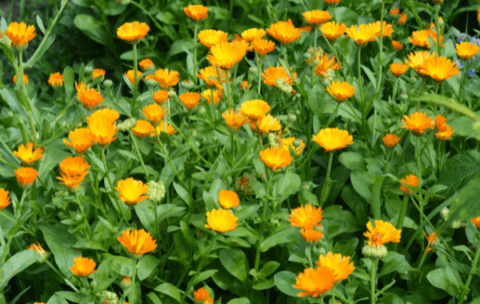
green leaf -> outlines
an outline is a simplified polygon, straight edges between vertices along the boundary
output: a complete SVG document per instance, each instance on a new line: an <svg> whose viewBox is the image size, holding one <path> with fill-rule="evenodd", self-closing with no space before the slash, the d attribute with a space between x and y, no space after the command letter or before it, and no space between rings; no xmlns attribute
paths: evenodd
<svg viewBox="0 0 480 304"><path fill-rule="evenodd" d="M24 66L24 70L33 67L36 62L41 59L45 52L50 49L51 46L55 40L55 36L53 35L43 39L48 39L44 42L42 41L41 47L39 47L28 61Z"/></svg>
<svg viewBox="0 0 480 304"><path fill-rule="evenodd" d="M381 260L385 263L383 266L381 271L378 276L380 277L384 275L388 274L392 272L397 271L400 273L404 273L408 271L412 270L412 268L406 260L404 255L402 255L396 252L388 252L388 254Z"/></svg>
<svg viewBox="0 0 480 304"><path fill-rule="evenodd" d="M274 280L275 286L283 293L292 297L297 297L297 293L301 292L301 290L297 289L292 286L296 284L296 279L295 281L296 276L294 273L287 271L283 271L276 274L275 273Z"/></svg>
<svg viewBox="0 0 480 304"><path fill-rule="evenodd" d="M448 199L445 203L452 202L450 208L450 212L447 220L442 227L442 229L450 227L452 222L460 220L465 221L480 216L480 208L478 208L478 198L480 195L480 178L476 177L468 182L465 186L460 189L457 194Z"/></svg>
<svg viewBox="0 0 480 304"><path fill-rule="evenodd" d="M250 300L247 298L243 297L241 298L233 299L226 303L229 304L250 304Z"/></svg>
<svg viewBox="0 0 480 304"><path fill-rule="evenodd" d="M49 301L45 304L68 304L68 302L63 298L55 294L48 300Z"/></svg>
<svg viewBox="0 0 480 304"><path fill-rule="evenodd" d="M249 267L247 258L245 254L242 250L238 249L222 249L219 254L220 261L227 271L235 277L239 279L241 282L246 283L248 275Z"/></svg>
<svg viewBox="0 0 480 304"><path fill-rule="evenodd" d="M133 264L132 259L121 256L116 256L110 255L112 256L108 256L106 260L107 260L109 264L109 268L116 273L122 276L131 277L133 273Z"/></svg>
<svg viewBox="0 0 480 304"><path fill-rule="evenodd" d="M289 172L285 173L281 179L280 177L278 188L278 192L281 196L282 197L282 201L287 199L290 195L296 194L299 190L301 183L301 181L300 177L296 174L289 171Z"/></svg>
<svg viewBox="0 0 480 304"><path fill-rule="evenodd" d="M67 100L70 100L72 97L74 89L75 77L75 75L73 70L70 66L66 66L63 72L64 85L67 98Z"/></svg>
<svg viewBox="0 0 480 304"><path fill-rule="evenodd" d="M23 251L19 252L14 255L3 264L1 269L0 276L1 279L0 284L0 290L2 290L6 287L8 283L13 277L21 272L37 261L41 257L36 251L27 249Z"/></svg>
<svg viewBox="0 0 480 304"><path fill-rule="evenodd" d="M101 243L96 241L85 239L79 239L73 246L73 248L82 249L97 250L104 251L106 252Z"/></svg>
<svg viewBox="0 0 480 304"><path fill-rule="evenodd" d="M259 272L259 274L263 274L266 277L274 273L275 271L281 264L275 261L270 261L266 263Z"/></svg>
<svg viewBox="0 0 480 304"><path fill-rule="evenodd" d="M107 45L111 41L111 37L107 32L103 23L90 15L80 14L75 17L73 22L75 26L83 32L87 36L91 39L103 45Z"/></svg>
<svg viewBox="0 0 480 304"><path fill-rule="evenodd" d="M411 98L411 101L415 103L415 102L419 101L424 102L428 102L442 106L444 106L457 112L470 118L475 121L479 120L477 116L474 112L464 105L456 102L452 99L439 95L429 94L431 95L420 96L422 97Z"/></svg>
<svg viewBox="0 0 480 304"><path fill-rule="evenodd" d="M159 259L151 255L146 255L138 262L137 267L137 275L140 280L141 281L145 280L157 267L160 263Z"/></svg>
<svg viewBox="0 0 480 304"><path fill-rule="evenodd" d="M179 302L181 302L181 294L179 289L173 285L169 283L165 283L160 285L155 288L155 291L165 294L171 297Z"/></svg>
<svg viewBox="0 0 480 304"><path fill-rule="evenodd" d="M193 279L192 280L192 285L195 285L206 280L211 277L215 275L218 271L219 270L213 269L209 270L207 270L202 272L199 274Z"/></svg>
<svg viewBox="0 0 480 304"><path fill-rule="evenodd" d="M192 202L192 200L190 194L180 185L174 182L173 185L175 189L176 192L180 197L186 204L189 207Z"/></svg>
<svg viewBox="0 0 480 304"><path fill-rule="evenodd" d="M0 46L3 50L10 63L10 64L14 65L15 64L15 60L12 49L6 44L2 42L0 42Z"/></svg>
<svg viewBox="0 0 480 304"><path fill-rule="evenodd" d="M380 176L375 179L375 181L372 190L372 209L374 217L374 219L381 219L381 207L382 205L381 192L384 180L385 180L386 176Z"/></svg>
<svg viewBox="0 0 480 304"><path fill-rule="evenodd" d="M457 270L448 265L443 268L436 269L428 273L426 277L430 283L434 286L447 292L450 296L455 296L461 291L462 281L460 275Z"/></svg>
<svg viewBox="0 0 480 304"><path fill-rule="evenodd" d="M264 252L273 247L279 244L282 244L291 242L295 242L298 238L300 234L299 230L292 227L287 227L286 229L282 229L278 231L274 234L264 240L261 244L261 251Z"/></svg>
<svg viewBox="0 0 480 304"><path fill-rule="evenodd" d="M178 22L178 18L170 12L166 11L162 11L158 13L157 14L155 17L162 22L166 24L173 25L177 24Z"/></svg>
<svg viewBox="0 0 480 304"><path fill-rule="evenodd" d="M340 154L338 159L340 162L342 164L347 168L350 170L361 169L363 169L365 164L364 157L361 153L357 152L344 152Z"/></svg>

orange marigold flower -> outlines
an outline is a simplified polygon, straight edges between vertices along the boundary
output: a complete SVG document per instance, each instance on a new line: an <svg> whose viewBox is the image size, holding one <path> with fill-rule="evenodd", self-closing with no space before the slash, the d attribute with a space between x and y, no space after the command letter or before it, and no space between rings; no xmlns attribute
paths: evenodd
<svg viewBox="0 0 480 304"><path fill-rule="evenodd" d="M446 124L447 118L441 115L436 115L438 116L435 116L434 122L435 128L439 131L443 131L446 126Z"/></svg>
<svg viewBox="0 0 480 304"><path fill-rule="evenodd" d="M347 28L345 24L338 23L334 21L332 22L328 22L324 24L320 27L320 30L325 37L331 41L333 41L337 39L343 35L346 31Z"/></svg>
<svg viewBox="0 0 480 304"><path fill-rule="evenodd" d="M145 116L152 124L156 124L163 120L165 113L160 105L156 104L146 105L142 110L142 112Z"/></svg>
<svg viewBox="0 0 480 304"><path fill-rule="evenodd" d="M143 138L149 135L153 132L155 132L155 130L152 124L149 122L145 120L137 120L134 128L132 128L132 131L137 137L142 138Z"/></svg>
<svg viewBox="0 0 480 304"><path fill-rule="evenodd" d="M456 44L456 52L458 56L459 57L466 60L470 60L471 58L477 54L480 49L478 45L473 44L469 42L463 42L459 44Z"/></svg>
<svg viewBox="0 0 480 304"><path fill-rule="evenodd" d="M289 152L291 148L297 157L299 155L304 151L305 147L305 143L300 139L296 139L295 137L287 137L289 138L285 138L281 139L281 147ZM298 147L297 147L293 144L295 140L298 140L299 144L300 143Z"/></svg>
<svg viewBox="0 0 480 304"><path fill-rule="evenodd" d="M443 3L444 0L434 0L432 1L436 4Z"/></svg>
<svg viewBox="0 0 480 304"><path fill-rule="evenodd" d="M224 69L229 69L239 62L243 59L247 52L247 47L243 44L236 43L232 42L222 42L217 44L211 48L207 58L211 65L218 66Z"/></svg>
<svg viewBox="0 0 480 304"><path fill-rule="evenodd" d="M315 298L327 292L333 288L334 280L334 271L329 268L321 266L316 269L310 268L305 269L304 273L300 273L296 279L296 284L292 286L303 291L297 294L298 297L304 297L311 296Z"/></svg>
<svg viewBox="0 0 480 304"><path fill-rule="evenodd" d="M0 210L5 208L11 204L11 199L9 195L8 196L8 191L2 188L0 188Z"/></svg>
<svg viewBox="0 0 480 304"><path fill-rule="evenodd" d="M426 113L415 112L415 113L410 114L410 116L408 116L404 115L404 119L402 119L403 127L401 128L408 129L415 135L418 136L423 134L427 129L431 128L432 124L432 120L429 116L428 118Z"/></svg>
<svg viewBox="0 0 480 304"><path fill-rule="evenodd" d="M267 114L267 115L257 120L251 121L249 121L250 126L253 131L258 131L261 135L267 134L273 131L280 131L281 129L281 125L279 121L275 118L269 114Z"/></svg>
<svg viewBox="0 0 480 304"><path fill-rule="evenodd" d="M326 22L332 18L332 17L328 11L317 10L313 10L311 11L305 12L302 14L305 20L312 25L317 25L322 24Z"/></svg>
<svg viewBox="0 0 480 304"><path fill-rule="evenodd" d="M250 86L249 85L248 81L243 81L241 82L240 82L239 86L241 90L246 91L248 90Z"/></svg>
<svg viewBox="0 0 480 304"><path fill-rule="evenodd" d="M319 261L316 261L317 266L322 267L326 267L332 269L334 272L334 282L339 282L344 280L348 278L348 276L352 274L355 268L353 262L350 263L350 257L345 257L340 254L334 254L330 251L325 255L319 255Z"/></svg>
<svg viewBox="0 0 480 304"><path fill-rule="evenodd" d="M368 231L363 234L369 239L369 246L378 248L382 246L383 244L388 243L399 243L401 236L401 230L397 230L391 223L380 220L374 220L375 228L373 227L371 222L367 222L367 227Z"/></svg>
<svg viewBox="0 0 480 304"><path fill-rule="evenodd" d="M49 85L55 88L62 86L64 82L63 77L63 75L58 72L57 73L51 74L50 75L48 81Z"/></svg>
<svg viewBox="0 0 480 304"><path fill-rule="evenodd" d="M147 70L149 68L153 68L154 66L154 65L151 59L150 58L146 58L144 59L139 62L139 66L144 70Z"/></svg>
<svg viewBox="0 0 480 304"><path fill-rule="evenodd" d="M252 28L247 30L246 30L241 34L242 38L251 43L254 41L262 39L265 35L266 34L265 30L256 28Z"/></svg>
<svg viewBox="0 0 480 304"><path fill-rule="evenodd" d="M238 110L242 113L249 119L252 120L257 120L263 117L267 113L271 110L270 106L265 101L257 99L254 100L246 101L242 104L240 109Z"/></svg>
<svg viewBox="0 0 480 304"><path fill-rule="evenodd" d="M339 64L335 62L335 55L330 58L329 58L327 53L323 53L323 55L320 55L317 59L318 64L316 65L314 74L324 77L328 76L329 70L337 70L340 68Z"/></svg>
<svg viewBox="0 0 480 304"><path fill-rule="evenodd" d="M33 143L26 143L28 144L24 145L23 144L18 147L18 150L13 152L14 155L20 159L20 160L28 165L35 162L39 160L43 157L44 148L40 147L35 149L34 151L33 147Z"/></svg>
<svg viewBox="0 0 480 304"><path fill-rule="evenodd" d="M225 209L228 209L233 208L238 206L240 202L240 200L236 192L235 192L228 190L221 190L218 195L218 201L221 207Z"/></svg>
<svg viewBox="0 0 480 304"><path fill-rule="evenodd" d="M35 27L36 26L30 25L27 26L27 24L23 22L19 23L13 22L8 25L7 30L2 33L9 38L13 45L22 48L20 49L25 49L30 41L36 36Z"/></svg>
<svg viewBox="0 0 480 304"><path fill-rule="evenodd" d="M212 209L211 212L206 212L207 218L207 223L209 223L205 225L206 228L222 233L228 232L234 230L236 226L238 226L237 222L238 218L229 210L219 209Z"/></svg>
<svg viewBox="0 0 480 304"><path fill-rule="evenodd" d="M159 104L164 102L169 98L168 91L164 90L159 90L153 93L153 98L156 103Z"/></svg>
<svg viewBox="0 0 480 304"><path fill-rule="evenodd" d="M312 29L312 27L310 26L301 26L303 27L299 27L298 29L300 32L301 33L305 32L310 33L311 33Z"/></svg>
<svg viewBox="0 0 480 304"><path fill-rule="evenodd" d="M436 244L437 238L437 232L434 232L427 236L426 232L425 231L425 236L428 242L427 248L426 249L424 253L425 254L434 249L431 246L431 244Z"/></svg>
<svg viewBox="0 0 480 304"><path fill-rule="evenodd" d="M229 109L223 113L222 116L224 119L226 124L228 125L229 129L235 132L238 131L239 128L247 123L246 117L240 112L238 111L234 111L233 109Z"/></svg>
<svg viewBox="0 0 480 304"><path fill-rule="evenodd" d="M331 96L335 98L338 102L341 102L355 95L356 90L355 92L354 86L346 82L339 82L341 81L336 82L334 81L328 86L327 90Z"/></svg>
<svg viewBox="0 0 480 304"><path fill-rule="evenodd" d="M252 42L252 48L257 52L260 57L264 57L267 54L275 50L275 43L271 41L264 39L260 39Z"/></svg>
<svg viewBox="0 0 480 304"><path fill-rule="evenodd" d="M202 97L206 100L208 104L211 104L212 100L212 94L213 96L214 103L216 106L219 102L222 97L223 99L223 95L222 90L216 89L218 90L208 89L201 93L201 97Z"/></svg>
<svg viewBox="0 0 480 304"><path fill-rule="evenodd" d="M91 116L87 118L87 123L91 120L104 120L109 122L112 123L119 119L120 115L117 111L109 108L104 108L94 112Z"/></svg>
<svg viewBox="0 0 480 304"><path fill-rule="evenodd" d="M317 242L323 237L323 233L319 231L312 229L302 229L301 232L301 234L303 238L306 242L309 242L314 244Z"/></svg>
<svg viewBox="0 0 480 304"><path fill-rule="evenodd" d="M402 50L404 46L400 42L396 41L393 40L392 43L393 48L397 51L401 51Z"/></svg>
<svg viewBox="0 0 480 304"><path fill-rule="evenodd" d="M409 67L410 66L400 63L392 63L394 64L390 64L390 70L392 74L398 77L398 76L402 76L406 71Z"/></svg>
<svg viewBox="0 0 480 304"><path fill-rule="evenodd" d="M479 217L472 219L471 221L479 230L480 228L480 217Z"/></svg>
<svg viewBox="0 0 480 304"><path fill-rule="evenodd" d="M88 174L88 170L90 166L86 160L81 156L75 156L73 157L68 157L62 160L59 165L60 167L60 173L61 177L56 178L62 182L60 183L71 189L77 189L81 183L85 178Z"/></svg>
<svg viewBox="0 0 480 304"><path fill-rule="evenodd" d="M41 256L41 259L45 258L48 253L48 252L43 249L39 242L36 243L38 244L31 244L27 249L35 251Z"/></svg>
<svg viewBox="0 0 480 304"><path fill-rule="evenodd" d="M386 21L383 21L383 33L382 38L392 36L394 30L392 25L386 23ZM381 28L381 23L380 21L376 21L378 22L372 24L373 28L374 27L376 34L377 37L380 37L381 31L380 26Z"/></svg>
<svg viewBox="0 0 480 304"><path fill-rule="evenodd" d="M105 147L116 139L115 135L117 132L116 123L104 119L100 116L94 116L87 119L88 124L91 134L91 138L95 143L101 147Z"/></svg>
<svg viewBox="0 0 480 304"><path fill-rule="evenodd" d="M25 85L29 84L28 83L28 77L25 73L23 76ZM13 79L14 84L16 84L16 75L14 75L12 81Z"/></svg>
<svg viewBox="0 0 480 304"><path fill-rule="evenodd" d="M198 105L201 98L201 96L199 93L191 92L187 92L179 96L180 101L184 104L186 108L190 110L193 109Z"/></svg>
<svg viewBox="0 0 480 304"><path fill-rule="evenodd" d="M342 0L323 0L326 2L324 3L331 4L336 4L340 2Z"/></svg>
<svg viewBox="0 0 480 304"><path fill-rule="evenodd" d="M90 88L90 86L86 86L84 81L79 84L75 83L78 97L83 106L88 109L92 109L104 101L104 99L100 92L94 88Z"/></svg>
<svg viewBox="0 0 480 304"><path fill-rule="evenodd" d="M353 137L345 130L341 130L337 128L325 128L321 129L317 135L313 135L313 141L315 142L325 149L326 152L331 152L340 149L345 148L349 145L353 144Z"/></svg>
<svg viewBox="0 0 480 304"><path fill-rule="evenodd" d="M203 30L198 33L198 39L200 43L204 45L208 48L210 48L215 45L222 42L228 42L228 33L218 30L210 29L206 29L208 30Z"/></svg>
<svg viewBox="0 0 480 304"><path fill-rule="evenodd" d="M128 70L128 71L124 73L124 76L129 80L132 85L135 83L135 74L133 68L132 70ZM137 71L137 83L141 80L141 76L143 74L139 71Z"/></svg>
<svg viewBox="0 0 480 304"><path fill-rule="evenodd" d="M133 255L139 257L147 253L156 249L157 247L156 240L152 238L151 234L142 229L141 230L133 229L131 232L128 228L127 230L122 232L122 235L117 237L117 240Z"/></svg>
<svg viewBox="0 0 480 304"><path fill-rule="evenodd" d="M346 32L347 36L351 38L357 45L362 46L370 42L374 41L377 36L377 33L375 27L370 24L369 25L363 24L359 24L361 25L352 25L350 28L346 29Z"/></svg>
<svg viewBox="0 0 480 304"><path fill-rule="evenodd" d="M295 28L295 27L290 19L286 21L279 21L270 25L271 26L267 29L267 33L275 39L285 45L291 43L299 38L301 34L299 29Z"/></svg>
<svg viewBox="0 0 480 304"><path fill-rule="evenodd" d="M202 5L190 5L184 8L184 10L185 14L191 19L195 21L199 21L207 18L208 17L207 12L208 14L208 7L206 7Z"/></svg>
<svg viewBox="0 0 480 304"><path fill-rule="evenodd" d="M219 76L217 72L217 68L213 66L210 66L200 70L199 69L199 73L196 75L206 83L208 87L212 88L214 87L218 87L220 84L219 79L218 81ZM221 69L219 69L220 75L221 80L222 78L222 82L225 82L226 76L226 72Z"/></svg>
<svg viewBox="0 0 480 304"><path fill-rule="evenodd" d="M164 132L168 134L168 135L177 133L177 132L170 124L166 123L166 132L164 129L164 122L162 121L156 126L155 130L157 130L151 134L152 137L156 137L156 134L160 135L162 131L163 132Z"/></svg>
<svg viewBox="0 0 480 304"><path fill-rule="evenodd" d="M437 34L435 31L424 29L425 30L416 31L412 32L412 37L408 37L408 39L412 44L430 49L429 41L428 37L432 37L435 42L437 42ZM444 36L440 37L440 42L442 42L443 38L443 37Z"/></svg>
<svg viewBox="0 0 480 304"><path fill-rule="evenodd" d="M68 139L70 140L64 139L63 141L66 145L74 149L78 153L82 154L94 144L91 134L90 130L86 128L79 128L69 132Z"/></svg>
<svg viewBox="0 0 480 304"><path fill-rule="evenodd" d="M399 142L401 138L400 137L393 134L387 134L382 138L384 145L388 148L392 148L396 146Z"/></svg>
<svg viewBox="0 0 480 304"><path fill-rule="evenodd" d="M321 207L313 207L309 204L301 206L291 211L289 222L291 223L292 227L298 227L304 229L312 229L315 227L320 227L320 223L323 218L322 214L323 212Z"/></svg>
<svg viewBox="0 0 480 304"><path fill-rule="evenodd" d="M136 180L131 177L124 180L120 180L115 188L119 193L120 199L127 204L132 205L140 202L145 199L149 197L148 195L143 195L149 190L146 183L145 185L142 181Z"/></svg>
<svg viewBox="0 0 480 304"><path fill-rule="evenodd" d="M94 69L92 74L92 78L95 79L96 79L101 76L102 81L105 77L106 73L106 71L102 69Z"/></svg>
<svg viewBox="0 0 480 304"><path fill-rule="evenodd" d="M449 59L445 57L438 57L434 58L430 58L425 61L421 68L420 74L430 76L434 80L438 82L442 82L449 79L451 77L456 75L460 73L457 65Z"/></svg>
<svg viewBox="0 0 480 304"><path fill-rule="evenodd" d="M443 130L438 131L435 135L438 140L450 140L452 136L455 132L448 124L445 124L442 129Z"/></svg>
<svg viewBox="0 0 480 304"><path fill-rule="evenodd" d="M389 12L390 14L394 16L399 15L400 11L400 9L398 8L391 8Z"/></svg>
<svg viewBox="0 0 480 304"><path fill-rule="evenodd" d="M38 175L38 171L32 168L28 167L22 167L20 168L19 168L14 171L17 181L21 186L25 188L29 188L33 183L37 177Z"/></svg>
<svg viewBox="0 0 480 304"><path fill-rule="evenodd" d="M91 274L96 272L98 270L95 270L96 264L92 259L81 257L76 257L78 258L74 258L74 262L73 266L69 268L74 275L81 277L85 277L90 275Z"/></svg>
<svg viewBox="0 0 480 304"><path fill-rule="evenodd" d="M203 302L208 301L211 299L213 303L213 299L209 297L209 293L204 287L201 288L197 290L193 293L195 301L199 303L205 303Z"/></svg>
<svg viewBox="0 0 480 304"><path fill-rule="evenodd" d="M290 77L284 67L280 66L281 67L270 67L265 70L264 71L261 75L263 77L264 81L265 84L277 87L276 83L278 79L284 79L286 83L286 84L291 85L293 84L297 75L298 74L294 73L294 77Z"/></svg>
<svg viewBox="0 0 480 304"><path fill-rule="evenodd" d="M276 146L272 146L274 147L269 147L259 152L260 159L265 163L266 167L267 166L274 171L276 171L286 166L290 165L293 159L290 153L284 149Z"/></svg>
<svg viewBox="0 0 480 304"><path fill-rule="evenodd" d="M175 86L179 81L179 73L176 71L170 71L167 69L157 69L155 73L155 79L163 89L167 89L167 88Z"/></svg>
<svg viewBox="0 0 480 304"><path fill-rule="evenodd" d="M124 24L117 28L117 37L129 43L135 44L136 43L146 36L150 29L150 27L145 23L140 23L137 21L129 23L124 23Z"/></svg>
<svg viewBox="0 0 480 304"><path fill-rule="evenodd" d="M420 76L425 76L423 73L423 67L426 61L432 58L434 58L435 54L428 51L416 51L413 53L411 53L406 56L409 58L404 60L406 64L410 67L415 70L416 73Z"/></svg>
<svg viewBox="0 0 480 304"><path fill-rule="evenodd" d="M418 186L420 179L415 175L409 175L399 181L415 187L419 187ZM402 183L399 189L403 191L405 195L414 193L413 192L413 191L409 189L405 186Z"/></svg>
<svg viewBox="0 0 480 304"><path fill-rule="evenodd" d="M402 14L401 13L398 21L398 25L402 25L406 23L408 19L408 18L407 14L403 13Z"/></svg>

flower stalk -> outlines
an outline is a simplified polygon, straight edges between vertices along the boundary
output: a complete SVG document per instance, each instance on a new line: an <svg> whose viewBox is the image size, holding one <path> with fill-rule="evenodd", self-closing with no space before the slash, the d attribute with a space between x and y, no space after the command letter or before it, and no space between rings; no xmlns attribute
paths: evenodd
<svg viewBox="0 0 480 304"><path fill-rule="evenodd" d="M143 158L139 150L138 146L134 137L130 129L129 133L136 151L140 161L143 169L147 178L148 176L149 178L149 174L146 168L144 163Z"/></svg>
<svg viewBox="0 0 480 304"><path fill-rule="evenodd" d="M323 186L322 191L320 203L320 206L323 206L327 199L331 188L331 184L332 180L330 179L331 171L333 160L333 156L334 152L329 152L329 157L327 170L325 182Z"/></svg>

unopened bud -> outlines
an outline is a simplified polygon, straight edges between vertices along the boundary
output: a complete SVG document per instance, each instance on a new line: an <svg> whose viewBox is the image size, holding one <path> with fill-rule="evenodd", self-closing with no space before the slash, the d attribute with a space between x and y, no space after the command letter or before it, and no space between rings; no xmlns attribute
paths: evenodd
<svg viewBox="0 0 480 304"><path fill-rule="evenodd" d="M182 88L187 91L191 90L194 86L194 85L192 81L187 79L187 80L182 81L180 84L181 88Z"/></svg>
<svg viewBox="0 0 480 304"><path fill-rule="evenodd" d="M109 89L113 86L113 81L109 79L106 79L103 83L104 88Z"/></svg>
<svg viewBox="0 0 480 304"><path fill-rule="evenodd" d="M374 246L365 245L362 250L362 254L367 257L371 257L379 259L384 257L386 256L388 252L387 248L383 245L382 245L379 247L378 248Z"/></svg>
<svg viewBox="0 0 480 304"><path fill-rule="evenodd" d="M98 284L96 280L92 280L90 283L90 285L94 290L98 285Z"/></svg>
<svg viewBox="0 0 480 304"><path fill-rule="evenodd" d="M77 222L81 222L83 218L81 214L80 213L76 213L75 216L74 220Z"/></svg>
<svg viewBox="0 0 480 304"><path fill-rule="evenodd" d="M451 225L451 228L454 229L460 229L458 228L462 227L462 221L460 220L456 220L458 221L454 221Z"/></svg>
<svg viewBox="0 0 480 304"><path fill-rule="evenodd" d="M206 114L207 113L205 108L203 107L199 107L198 112L198 114L202 117L204 117Z"/></svg>
<svg viewBox="0 0 480 304"><path fill-rule="evenodd" d="M136 119L134 118L131 118L127 119L117 125L118 130L123 131L121 132L129 131L133 128L135 127L136 123Z"/></svg>
<svg viewBox="0 0 480 304"><path fill-rule="evenodd" d="M172 89L173 90L168 91L168 93L169 97L173 97L172 98L177 96L176 92Z"/></svg>
<svg viewBox="0 0 480 304"><path fill-rule="evenodd" d="M277 144L276 139L276 135L273 133L269 133L268 136L268 141L270 146L276 146Z"/></svg>
<svg viewBox="0 0 480 304"><path fill-rule="evenodd" d="M85 67L84 72L88 78L89 77L92 75L94 69L90 66L86 66L88 67Z"/></svg>
<svg viewBox="0 0 480 304"><path fill-rule="evenodd" d="M120 287L121 285L122 289L126 290L126 289L130 288L131 284L131 278L129 277L123 277L122 281L120 283Z"/></svg>
<svg viewBox="0 0 480 304"><path fill-rule="evenodd" d="M288 115L288 121L291 123L295 122L297 120L297 116L294 114L292 113Z"/></svg>
<svg viewBox="0 0 480 304"><path fill-rule="evenodd" d="M152 180L147 183L147 186L149 190L147 192L148 197L149 195L149 199L155 202L159 202L165 197L165 193L166 193L164 185L162 181L157 182Z"/></svg>
<svg viewBox="0 0 480 304"><path fill-rule="evenodd" d="M293 146L296 148L300 147L302 144L302 142L300 140L296 139L293 141Z"/></svg>
<svg viewBox="0 0 480 304"><path fill-rule="evenodd" d="M280 78L276 80L276 84L277 88L281 90L281 91L285 93L290 94L293 90L292 86L285 81L285 80L286 79Z"/></svg>
<svg viewBox="0 0 480 304"><path fill-rule="evenodd" d="M449 212L450 212L448 208L445 208L441 210L441 215L444 221L446 221L448 218Z"/></svg>
<svg viewBox="0 0 480 304"><path fill-rule="evenodd" d="M401 95L400 93L400 99L403 101L407 101L408 99L408 95L406 93L402 93Z"/></svg>

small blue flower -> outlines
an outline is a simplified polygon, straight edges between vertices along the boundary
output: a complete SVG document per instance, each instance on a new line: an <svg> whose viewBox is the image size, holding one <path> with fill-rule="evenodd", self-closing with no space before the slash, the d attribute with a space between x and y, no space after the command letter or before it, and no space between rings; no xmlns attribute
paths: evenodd
<svg viewBox="0 0 480 304"><path fill-rule="evenodd" d="M461 63L457 60L454 61L454 62L459 68L463 68L463 64Z"/></svg>
<svg viewBox="0 0 480 304"><path fill-rule="evenodd" d="M469 70L468 73L471 78L474 74L475 76L475 70Z"/></svg>

